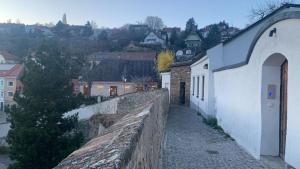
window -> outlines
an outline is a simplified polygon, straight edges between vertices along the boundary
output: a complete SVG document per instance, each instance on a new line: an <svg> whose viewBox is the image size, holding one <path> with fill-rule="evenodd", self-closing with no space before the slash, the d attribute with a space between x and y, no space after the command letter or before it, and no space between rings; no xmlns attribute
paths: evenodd
<svg viewBox="0 0 300 169"><path fill-rule="evenodd" d="M117 90L117 86L110 86L110 96L117 96L118 95Z"/></svg>
<svg viewBox="0 0 300 169"><path fill-rule="evenodd" d="M2 90L1 92L0 95L1 93L0 97L3 98L4 96L4 92Z"/></svg>
<svg viewBox="0 0 300 169"><path fill-rule="evenodd" d="M12 92L8 92L8 96L11 97L13 97L14 93Z"/></svg>
<svg viewBox="0 0 300 169"><path fill-rule="evenodd" d="M204 91L205 83L205 76L202 76L202 95L201 100L204 100L204 95L205 89Z"/></svg>
<svg viewBox="0 0 300 169"><path fill-rule="evenodd" d="M3 86L3 80L0 80L0 86Z"/></svg>
<svg viewBox="0 0 300 169"><path fill-rule="evenodd" d="M195 77L193 77L193 79L192 86L193 84L192 88L193 86L192 90L192 94L194 97L195 85Z"/></svg>
<svg viewBox="0 0 300 169"><path fill-rule="evenodd" d="M199 96L199 84L200 86L199 82L200 78L199 80L199 75L197 78L197 99Z"/></svg>
<svg viewBox="0 0 300 169"><path fill-rule="evenodd" d="M8 86L13 86L15 84L11 81L9 81L8 84Z"/></svg>

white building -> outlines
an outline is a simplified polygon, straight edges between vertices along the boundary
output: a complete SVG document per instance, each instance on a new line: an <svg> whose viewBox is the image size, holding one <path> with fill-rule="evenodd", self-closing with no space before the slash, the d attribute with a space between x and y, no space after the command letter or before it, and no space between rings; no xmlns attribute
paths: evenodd
<svg viewBox="0 0 300 169"><path fill-rule="evenodd" d="M200 59L191 65L191 72L190 103L190 107L195 110L199 112L203 115L208 118L211 117L215 117L213 97L213 81L210 79L214 76L212 76L212 72L208 65L208 61L209 61L207 56L204 56L204 57Z"/></svg>
<svg viewBox="0 0 300 169"><path fill-rule="evenodd" d="M159 45L163 48L167 47L166 46L166 44L165 39L164 39L158 35L153 32L150 32L145 38L143 42L141 42L141 44L146 45Z"/></svg>
<svg viewBox="0 0 300 169"><path fill-rule="evenodd" d="M102 82L98 81L100 82L93 82L92 86L91 91L92 96L112 96L117 95L117 96L126 94L136 92L136 84L127 82L128 83L122 82Z"/></svg>
<svg viewBox="0 0 300 169"><path fill-rule="evenodd" d="M299 88L300 84L300 52L299 48L300 40L300 5L293 5L287 4L272 13L264 18L246 28L230 39L207 51L207 56L199 60L191 65L191 88L190 97L191 107L201 112L206 116L211 116L216 117L220 126L236 140L238 144L245 148L248 152L258 159L262 156L278 156L288 164L296 168L300 168L300 105L300 92ZM169 80L163 79L164 82Z"/></svg>

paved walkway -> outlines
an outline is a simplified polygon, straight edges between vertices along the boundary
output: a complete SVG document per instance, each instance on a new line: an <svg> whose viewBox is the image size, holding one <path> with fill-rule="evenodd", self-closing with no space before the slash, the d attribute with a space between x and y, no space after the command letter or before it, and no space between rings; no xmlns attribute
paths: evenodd
<svg viewBox="0 0 300 169"><path fill-rule="evenodd" d="M0 157L0 169L7 169L9 165L11 162L8 156L9 155L5 155L1 154Z"/></svg>
<svg viewBox="0 0 300 169"><path fill-rule="evenodd" d="M195 112L185 107L171 106L166 127L166 135L163 149L162 166L163 169L256 169L267 168L261 162L256 160L237 145L235 141L233 141L229 138L226 138L224 134L221 134L217 131L211 128L202 122L202 118Z"/></svg>

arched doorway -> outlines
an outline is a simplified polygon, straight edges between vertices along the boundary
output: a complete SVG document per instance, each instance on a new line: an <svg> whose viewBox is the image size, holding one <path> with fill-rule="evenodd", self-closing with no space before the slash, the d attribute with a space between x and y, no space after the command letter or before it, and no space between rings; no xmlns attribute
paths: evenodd
<svg viewBox="0 0 300 169"><path fill-rule="evenodd" d="M266 59L262 66L262 82L261 103L262 107L261 108L262 113L261 116L262 120L261 141L261 155L279 156L284 160L285 152L286 129L287 123L287 96L288 92L287 88L288 78L288 62L285 56L279 53L275 53Z"/></svg>

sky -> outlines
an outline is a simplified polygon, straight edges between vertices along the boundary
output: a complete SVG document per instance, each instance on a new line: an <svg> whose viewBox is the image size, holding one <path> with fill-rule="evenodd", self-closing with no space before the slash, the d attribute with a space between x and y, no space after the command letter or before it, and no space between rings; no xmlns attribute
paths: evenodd
<svg viewBox="0 0 300 169"><path fill-rule="evenodd" d="M10 18L13 22L19 19L22 23L29 24L41 23L42 24L52 22L55 24L61 19L64 13L66 13L68 23L75 25L82 25L91 20L95 21L99 28L104 27L119 27L129 23L133 24L139 22L143 22L147 16L156 16L161 17L167 27L178 27L185 28L185 24L188 19L193 17L198 24L199 29L200 28L210 24L225 20L227 22L232 26L243 28L250 23L249 15L252 8L260 4L262 0L0 0L0 22L5 22ZM300 3L300 0L295 0L295 3Z"/></svg>

